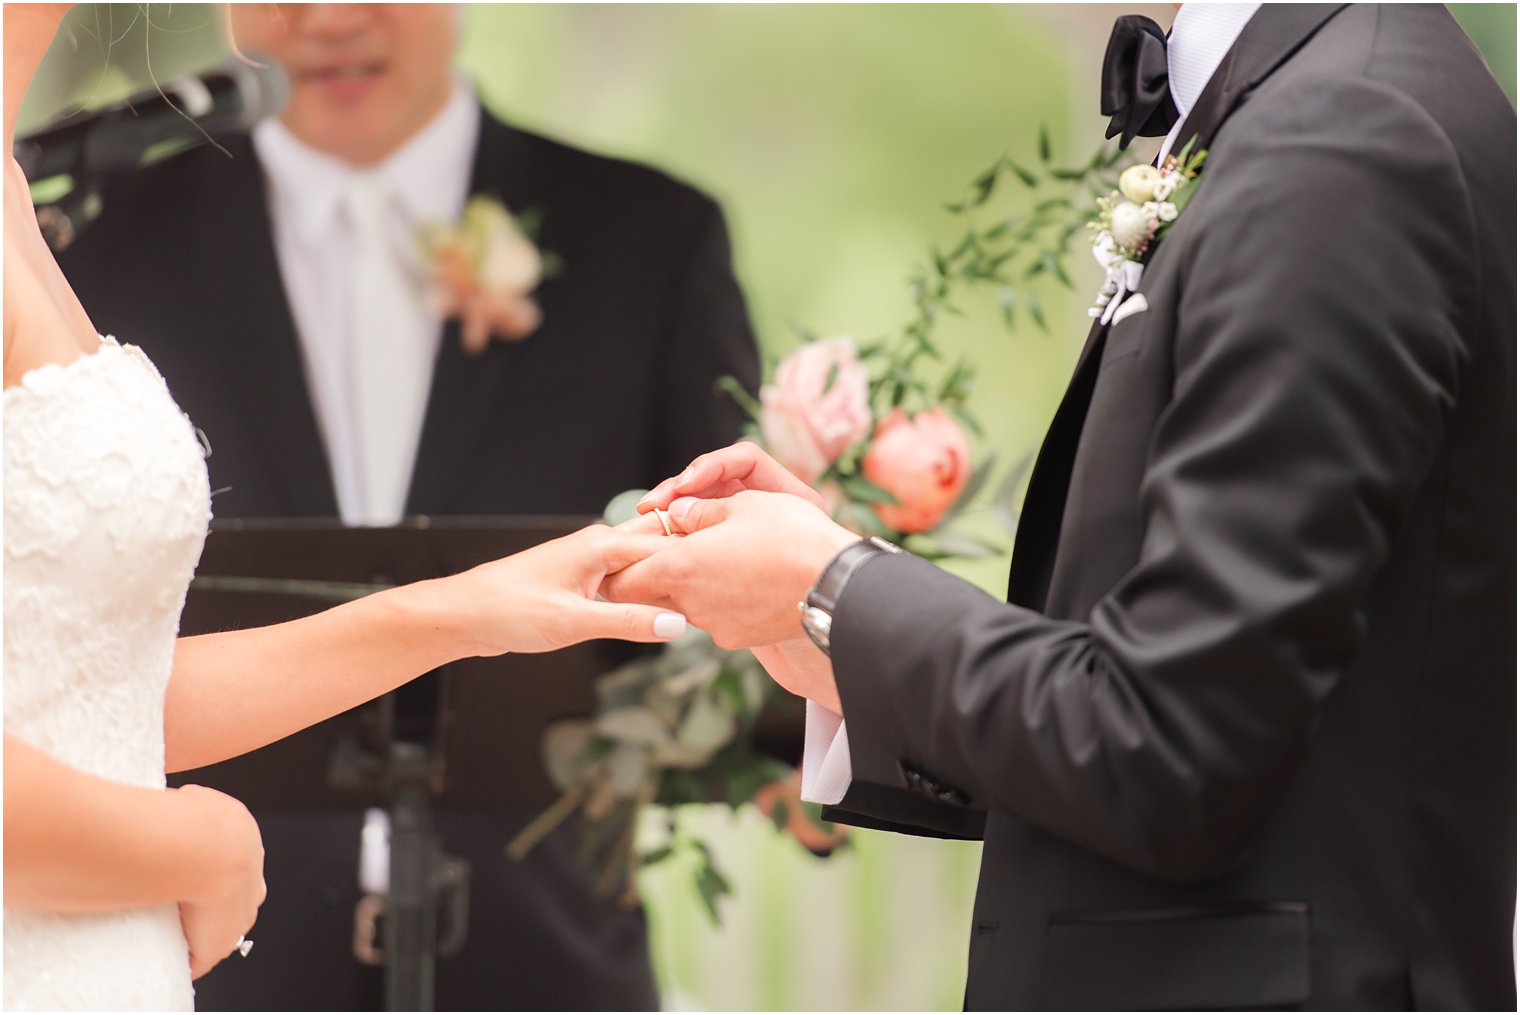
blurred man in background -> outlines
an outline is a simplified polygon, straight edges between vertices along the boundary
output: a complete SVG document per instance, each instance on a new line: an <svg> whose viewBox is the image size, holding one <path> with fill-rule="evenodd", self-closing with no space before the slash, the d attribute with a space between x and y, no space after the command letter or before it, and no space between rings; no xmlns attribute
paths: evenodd
<svg viewBox="0 0 1520 1015"><path fill-rule="evenodd" d="M281 116L217 148L202 147L107 185L102 215L59 260L86 306L126 341L143 341L213 450L209 465L218 517L340 517L349 524L390 525L405 515L599 514L611 496L669 474L701 451L739 436L741 412L713 386L725 374L754 390L759 366L743 300L733 275L723 214L713 200L650 169L586 153L499 123L451 69L460 16L453 6L284 4L235 6L232 27L241 48L273 54L290 75L290 101ZM503 846L533 813L439 813L443 846L474 866L469 938L462 952L438 965L437 1008L650 1009L658 1007L642 915L594 895L590 870L573 856L574 829L561 829L520 865L503 856ZM361 965L351 953L361 814L258 812L268 852L269 900L259 917L258 963L229 964L197 986L200 1009L364 1009L381 1005L381 972ZM537 242L565 265L478 355L464 346L458 322L443 322L416 262L417 235L428 224L458 220L468 196L482 194L543 216Z"/></svg>

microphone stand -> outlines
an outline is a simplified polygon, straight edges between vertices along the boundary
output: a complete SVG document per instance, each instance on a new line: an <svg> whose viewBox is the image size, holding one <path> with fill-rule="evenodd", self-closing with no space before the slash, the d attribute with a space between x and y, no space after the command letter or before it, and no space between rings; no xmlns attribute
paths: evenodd
<svg viewBox="0 0 1520 1015"><path fill-rule="evenodd" d="M386 1011L434 1011L437 956L455 954L463 945L467 933L470 868L467 861L443 854L433 818L433 800L444 788L445 668L419 678L408 686L377 699L360 730L336 743L329 771L329 783L342 790L378 790L388 795L389 877L384 897L382 943L377 959L384 967L384 994ZM440 900L448 919L445 937L439 941Z"/></svg>

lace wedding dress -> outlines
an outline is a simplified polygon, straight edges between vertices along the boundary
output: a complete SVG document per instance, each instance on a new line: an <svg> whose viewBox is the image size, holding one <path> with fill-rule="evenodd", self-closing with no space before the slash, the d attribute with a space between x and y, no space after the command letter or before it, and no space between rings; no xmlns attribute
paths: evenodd
<svg viewBox="0 0 1520 1015"><path fill-rule="evenodd" d="M161 789L165 786L163 720L179 617L211 514L203 449L157 371L140 349L105 338L96 354L33 370L4 393L4 732L81 771L121 783ZM188 951L175 905L83 915L4 909L4 1007L13 1009L191 1009Z"/></svg>

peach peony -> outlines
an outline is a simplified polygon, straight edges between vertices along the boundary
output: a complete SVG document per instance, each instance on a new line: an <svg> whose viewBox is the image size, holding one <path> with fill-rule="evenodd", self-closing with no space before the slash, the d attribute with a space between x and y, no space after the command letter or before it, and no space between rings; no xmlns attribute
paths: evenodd
<svg viewBox="0 0 1520 1015"><path fill-rule="evenodd" d="M970 448L961 428L950 415L940 409L925 410L911 419L900 409L895 409L879 425L863 461L863 477L894 495L899 503L873 505L878 517L889 527L904 533L924 533L934 528L966 487L971 471Z"/></svg>
<svg viewBox="0 0 1520 1015"><path fill-rule="evenodd" d="M869 376L850 337L840 337L808 343L785 358L779 366L773 383L762 386L760 422L763 442L768 452L805 483L813 484L847 449L870 433Z"/></svg>

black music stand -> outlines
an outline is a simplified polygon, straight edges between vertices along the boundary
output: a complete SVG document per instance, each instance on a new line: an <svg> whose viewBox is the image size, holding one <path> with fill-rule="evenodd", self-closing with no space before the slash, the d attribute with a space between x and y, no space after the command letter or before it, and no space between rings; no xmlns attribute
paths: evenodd
<svg viewBox="0 0 1520 1015"><path fill-rule="evenodd" d="M453 917L447 939L462 945L468 888L468 865L444 855L432 819L435 806L544 808L558 796L543 771L540 748L542 728L556 719L593 713L595 678L632 658L640 649L622 642L594 642L547 654L464 660L439 669L387 695L248 755L196 771L194 781L228 792L255 809L386 807L390 818L390 878L384 912L385 997L388 1010L432 1010L440 897ZM349 529L334 521L222 520L213 525L182 617L183 635L278 623L309 615L373 589L451 574L574 531L588 518L416 518L387 529Z"/></svg>

